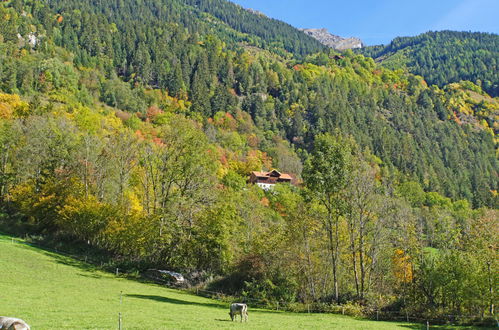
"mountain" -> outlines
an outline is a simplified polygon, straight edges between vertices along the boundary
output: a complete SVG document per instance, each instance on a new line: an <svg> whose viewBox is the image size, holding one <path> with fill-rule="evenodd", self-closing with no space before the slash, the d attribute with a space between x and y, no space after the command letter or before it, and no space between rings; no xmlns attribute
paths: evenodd
<svg viewBox="0 0 499 330"><path fill-rule="evenodd" d="M304 47L319 42L284 23L253 14L236 5L220 0L178 0L155 2L144 2L136 0L116 1L53 0L40 2L27 2L22 13L14 15L17 2L7 7L9 22L0 26L4 41L0 80L0 87L4 92L53 97L65 88L75 95L73 99L88 105L98 101L123 111L145 113L150 106L179 109L204 121L224 111L234 116L238 111L246 112L261 132L268 132L257 140L267 149L272 149L269 136L279 136L289 141L294 148L306 151L311 149L316 135L338 129L353 136L360 146L372 150L383 162L422 184L425 189L439 192L453 198L467 198L477 205L490 204L497 184L494 180L498 164L494 158L494 140L486 132L496 129L493 114L493 102L479 103L469 101L467 106L459 107L454 106L465 102L462 95L427 87L422 79L400 71L393 71L377 67L373 61L360 55L350 54L343 58L324 52L306 55ZM25 39L34 33L41 41L34 47L19 44L18 33ZM163 90L176 101L168 102L153 98L150 90ZM477 120L460 121L460 112L477 116ZM21 45L26 56L12 56ZM478 167L482 168L480 176L475 172ZM70 93L59 96L67 98Z"/></svg>
<svg viewBox="0 0 499 330"><path fill-rule="evenodd" d="M358 38L351 37L349 38L343 38L339 36L332 34L326 29L322 28L323 29L301 29L304 33L316 39L325 45L331 48L338 50L355 49L362 48L364 45L362 41Z"/></svg>
<svg viewBox="0 0 499 330"><path fill-rule="evenodd" d="M358 52L373 58L384 66L392 69L407 68L410 72L424 77L429 84L435 84L441 87L447 84L464 80L468 80L479 85L492 96L499 96L499 34L472 32L438 31L440 32L428 32L415 37L402 37L394 39L389 45L366 47Z"/></svg>
<svg viewBox="0 0 499 330"><path fill-rule="evenodd" d="M372 316L373 305L384 316L446 320L452 313L453 319L495 324L490 286L497 271L497 235L498 181L497 99L484 92L479 82L461 81L441 86L427 84L426 78L410 73L402 64L391 69L349 49L340 54L290 25L258 15L223 0L11 0L0 2L0 230L43 241L55 247L98 256L104 267L137 276L140 271L155 268L185 273L194 286L206 284L209 291L218 291L262 305L275 305L296 311L337 311L344 307L357 315ZM268 193L247 182L250 172L275 170L290 175L298 185L278 184Z"/></svg>
<svg viewBox="0 0 499 330"><path fill-rule="evenodd" d="M313 38L302 33L297 29L286 23L275 19L269 18L261 13L251 9L246 9L238 5L226 0L174 0L190 6L201 12L206 13L215 18L232 29L242 33L251 35L250 39L259 38L261 41L259 45L268 48L282 48L296 56L301 56L325 49L320 43Z"/></svg>

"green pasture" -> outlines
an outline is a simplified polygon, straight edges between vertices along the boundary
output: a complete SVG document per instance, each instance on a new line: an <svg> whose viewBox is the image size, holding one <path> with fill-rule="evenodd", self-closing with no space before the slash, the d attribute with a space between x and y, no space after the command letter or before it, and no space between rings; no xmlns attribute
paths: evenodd
<svg viewBox="0 0 499 330"><path fill-rule="evenodd" d="M230 323L227 304L159 286L125 279L98 270L88 264L13 240L9 237L0 235L0 315L19 317L27 321L34 330L41 329L118 329L119 312L122 315L122 329L319 329L425 329L422 325L406 323L372 321L337 315L315 314L296 314L249 308L249 323Z"/></svg>

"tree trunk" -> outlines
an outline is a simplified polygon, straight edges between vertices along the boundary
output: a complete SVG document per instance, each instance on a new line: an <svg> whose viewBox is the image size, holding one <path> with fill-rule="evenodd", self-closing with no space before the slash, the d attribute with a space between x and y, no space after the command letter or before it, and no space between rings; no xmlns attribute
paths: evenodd
<svg viewBox="0 0 499 330"><path fill-rule="evenodd" d="M492 278L491 273L491 261L487 262L488 270L489 289L490 298L489 311L490 315L495 315L494 306L494 291L493 287L494 287Z"/></svg>
<svg viewBox="0 0 499 330"><path fill-rule="evenodd" d="M334 284L335 298L336 302L339 302L339 288L337 274L337 265L339 257L339 226L338 221L339 221L338 217L336 217L335 222L335 234L334 241L333 262L333 270Z"/></svg>
<svg viewBox="0 0 499 330"><path fill-rule="evenodd" d="M357 253L356 252L354 230L355 232L354 224L350 222L349 226L350 238L350 246L352 258L352 262L354 274L355 284L356 289L357 297L360 297L359 286L359 281L357 267L356 257Z"/></svg>
<svg viewBox="0 0 499 330"><path fill-rule="evenodd" d="M315 285L311 275L312 271L312 264L310 254L310 249L308 237L305 230L303 230L303 236L305 245L305 249L307 258L307 265L308 269L307 274L307 279L309 284L310 290L311 295L314 302L316 299L316 294Z"/></svg>
<svg viewBox="0 0 499 330"><path fill-rule="evenodd" d="M332 211L328 206L328 215L327 219L326 228L328 234L329 244L331 254L331 258L333 274L333 283L334 287L335 301L338 302L339 298L339 292L337 274L338 248L338 241L337 243L338 235L338 231L339 231L338 227L337 218L334 225L334 231L333 228L333 218Z"/></svg>
<svg viewBox="0 0 499 330"><path fill-rule="evenodd" d="M364 259L364 255L363 248L364 250L363 243L363 234L361 234L360 238L359 247L360 271L361 275L360 282L361 286L360 293L360 298L362 299L364 298L365 288L365 275L366 277L365 270Z"/></svg>
<svg viewBox="0 0 499 330"><path fill-rule="evenodd" d="M8 149L6 150L2 150L3 155L2 160L2 167L0 173L0 174L5 175L6 173L7 166L9 154L9 150ZM6 183L4 182L0 182L0 198L4 196L5 195L7 190Z"/></svg>

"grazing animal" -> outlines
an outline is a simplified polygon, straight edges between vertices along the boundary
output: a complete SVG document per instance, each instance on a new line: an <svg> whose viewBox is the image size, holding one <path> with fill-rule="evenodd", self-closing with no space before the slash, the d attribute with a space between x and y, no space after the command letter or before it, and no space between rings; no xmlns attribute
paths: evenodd
<svg viewBox="0 0 499 330"><path fill-rule="evenodd" d="M20 319L11 317L0 317L0 329L5 330L30 330L30 326L24 321Z"/></svg>
<svg viewBox="0 0 499 330"><path fill-rule="evenodd" d="M242 303L234 303L230 305L230 310L229 314L231 318L232 321L234 321L236 317L236 315L240 315L241 319L241 322L243 322L243 318L247 323L248 319L248 308L246 304Z"/></svg>

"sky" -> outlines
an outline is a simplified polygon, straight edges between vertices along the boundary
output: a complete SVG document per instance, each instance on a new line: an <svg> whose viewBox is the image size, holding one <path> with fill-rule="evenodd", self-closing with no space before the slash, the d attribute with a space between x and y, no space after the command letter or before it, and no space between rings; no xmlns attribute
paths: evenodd
<svg viewBox="0 0 499 330"><path fill-rule="evenodd" d="M250 8L258 10L270 17L284 21L298 28L327 28L331 33L345 37L359 37L366 45L387 44L395 37L402 36L414 36L429 31L441 30L474 31L499 33L499 0L230 0L246 8Z"/></svg>

